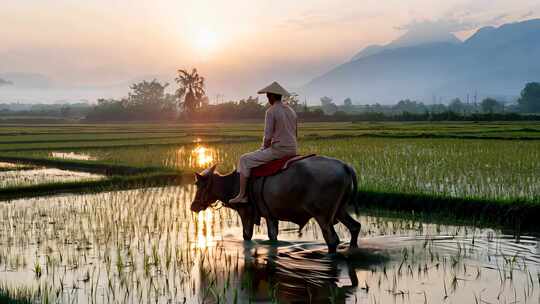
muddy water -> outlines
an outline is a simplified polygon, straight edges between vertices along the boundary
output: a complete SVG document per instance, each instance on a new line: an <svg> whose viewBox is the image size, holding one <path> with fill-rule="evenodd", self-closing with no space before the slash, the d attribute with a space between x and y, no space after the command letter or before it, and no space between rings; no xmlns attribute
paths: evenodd
<svg viewBox="0 0 540 304"><path fill-rule="evenodd" d="M188 210L194 191L192 185L113 192L88 195L68 195L0 203L0 282L15 290L26 288L35 292L47 290L47 297L52 301L86 303L90 302L227 303L269 302L360 303L538 303L540 299L540 247L537 237L522 235L519 239L496 230L459 226L438 225L393 218L357 216L362 225L362 237L357 250L347 251L348 231L340 224L335 227L343 243L337 255L328 256L319 228L311 221L300 233L295 225L281 222L278 243L267 242L265 226L257 227L253 242L242 241L239 219L230 209L208 210L195 215Z"/></svg>

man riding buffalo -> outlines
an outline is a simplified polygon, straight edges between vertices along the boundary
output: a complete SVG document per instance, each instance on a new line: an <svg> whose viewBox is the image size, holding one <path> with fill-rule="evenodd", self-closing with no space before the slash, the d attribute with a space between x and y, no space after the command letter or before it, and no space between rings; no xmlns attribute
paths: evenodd
<svg viewBox="0 0 540 304"><path fill-rule="evenodd" d="M361 226L347 211L347 206L356 204L356 194L358 189L356 172L353 167L337 159L318 155L292 157L297 154L297 116L293 110L281 100L289 95L276 81L268 86L257 93L266 93L271 106L266 112L264 137L261 149L241 156L237 170L225 175L215 172L217 163L200 173L196 173L196 183L197 190L191 206L191 211L198 212L206 209L217 201L223 202L225 207L236 210L242 222L244 240L251 240L255 225L260 223L260 218L266 219L269 240L276 241L279 231L279 221L287 221L295 223L302 229L312 217L318 223L330 253L335 253L340 240L333 226L339 222L343 223L351 233L350 247L356 247ZM285 165L278 167L279 171L261 174L260 169L271 165L286 160ZM246 190L249 178L250 182L250 189L249 205Z"/></svg>
<svg viewBox="0 0 540 304"><path fill-rule="evenodd" d="M266 94L266 95L271 106L267 109L265 116L265 125L263 141L261 149L259 150L244 154L240 158L237 169L240 175L240 188L237 196L228 202L238 204L248 202L246 191L246 185L252 168L254 168L274 160L296 155L297 153L297 116L293 109L281 101L290 95L283 87L276 82L273 83L257 92L260 94Z"/></svg>

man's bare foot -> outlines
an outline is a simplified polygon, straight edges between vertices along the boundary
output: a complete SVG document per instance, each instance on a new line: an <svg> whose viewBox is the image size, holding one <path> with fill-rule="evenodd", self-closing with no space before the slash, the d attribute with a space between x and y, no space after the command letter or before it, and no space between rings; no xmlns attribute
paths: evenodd
<svg viewBox="0 0 540 304"><path fill-rule="evenodd" d="M229 203L235 204L248 203L247 197L245 196L236 196L236 197L229 200Z"/></svg>

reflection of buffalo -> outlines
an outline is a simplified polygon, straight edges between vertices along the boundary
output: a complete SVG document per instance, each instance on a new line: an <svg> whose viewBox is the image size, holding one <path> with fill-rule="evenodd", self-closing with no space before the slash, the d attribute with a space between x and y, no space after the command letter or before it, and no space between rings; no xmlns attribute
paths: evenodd
<svg viewBox="0 0 540 304"><path fill-rule="evenodd" d="M250 297L256 301L268 301L275 300L286 303L328 303L330 298L332 303L344 303L346 298L356 290L358 283L356 269L365 269L385 261L384 256L371 253L364 250L355 250L355 252L349 252L347 257L340 254L330 257L320 250L307 250L303 248L293 247L278 248L274 246L259 246L254 248L246 247L244 254L244 267L239 269L239 289L244 286L245 298ZM338 286L341 272L347 272L347 277L341 279L350 280L350 285Z"/></svg>
<svg viewBox="0 0 540 304"><path fill-rule="evenodd" d="M301 228L313 217L320 227L330 253L335 252L340 240L333 226L339 222L343 223L351 233L350 248L356 248L361 225L347 213L347 204L356 202L357 184L357 178L354 168L339 160L321 156L313 156L295 162L286 170L272 176L254 179L251 183L250 204L228 204L229 200L239 192L239 174L234 172L224 176L214 173L216 165L196 175L197 191L191 206L191 210L197 212L204 210L217 201L224 202L224 206L235 209L241 217L243 228L243 236L245 240L251 240L253 233L253 227L260 217L264 217L267 223L269 240L276 241L278 233L278 221L287 221L295 223Z"/></svg>

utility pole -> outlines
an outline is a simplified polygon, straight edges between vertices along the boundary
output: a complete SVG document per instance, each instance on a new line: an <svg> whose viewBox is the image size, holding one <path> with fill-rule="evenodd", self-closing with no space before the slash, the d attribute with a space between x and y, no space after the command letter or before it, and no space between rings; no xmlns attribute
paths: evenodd
<svg viewBox="0 0 540 304"><path fill-rule="evenodd" d="M224 103L223 102L224 95L222 94L216 94L216 104Z"/></svg>

